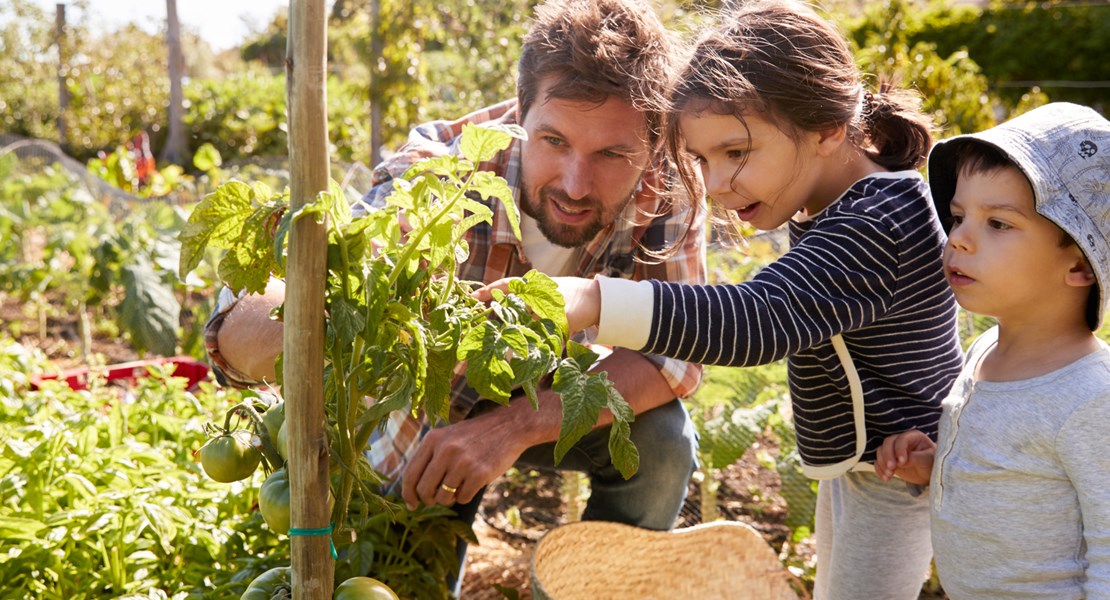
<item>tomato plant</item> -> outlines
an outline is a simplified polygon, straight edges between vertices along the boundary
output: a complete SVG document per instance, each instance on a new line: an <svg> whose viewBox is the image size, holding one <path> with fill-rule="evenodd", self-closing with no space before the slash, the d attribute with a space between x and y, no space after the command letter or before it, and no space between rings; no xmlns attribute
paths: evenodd
<svg viewBox="0 0 1110 600"><path fill-rule="evenodd" d="M343 582L336 588L333 600L400 600L392 589L380 581L374 578L362 576L351 578Z"/></svg>
<svg viewBox="0 0 1110 600"><path fill-rule="evenodd" d="M48 370L49 364L33 362L5 333L0 332L0 481L0 589L0 598L156 598L185 597L238 598L249 579L232 581L244 568L255 572L279 564L273 557L280 540L265 527L242 483L215 484L201 470L192 451L207 440L204 425L244 398L244 392L217 389L205 382L195 392L185 392L183 378L172 377L173 366L157 366L127 389L112 385L93 375L86 390L75 391L59 381L44 382L38 391L30 389L27 374Z"/></svg>
<svg viewBox="0 0 1110 600"><path fill-rule="evenodd" d="M595 425L600 408L609 408L614 418L610 443L614 463L627 478L638 468L638 455L628 436L632 412L604 375L587 371L598 356L569 340L561 296L552 280L534 271L509 285L509 295L497 293L489 306L472 298L473 283L457 280L457 264L467 256L466 231L474 226L492 221L491 203L502 200L514 231L519 238L519 217L509 185L501 178L475 167L510 146L513 136L523 137L520 127L493 129L467 126L458 145L461 156L439 156L419 162L395 182L384 208L355 215L337 185L295 211L290 211L288 193L275 194L264 185L232 181L222 185L195 208L179 238L182 242L179 271L183 277L198 265L207 246L228 249L217 269L230 289L261 292L271 277L284 276L286 238L295 220L308 218L324 224L328 232L324 396L332 464L336 465L334 527L348 528L352 502L358 503L360 520L385 502L377 493L377 479L364 453L373 431L394 411L422 412L435 421L447 421L453 371L463 362L468 383L485 398L505 405L518 388L536 405L539 381L554 372L552 389L562 397L564 422L554 453L557 460ZM280 428L273 445L281 446ZM435 560L454 560L445 554Z"/></svg>

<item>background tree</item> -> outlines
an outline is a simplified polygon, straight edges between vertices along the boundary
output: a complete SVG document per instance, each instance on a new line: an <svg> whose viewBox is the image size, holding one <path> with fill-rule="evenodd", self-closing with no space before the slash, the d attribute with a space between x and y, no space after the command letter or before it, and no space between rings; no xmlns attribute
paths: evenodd
<svg viewBox="0 0 1110 600"><path fill-rule="evenodd" d="M181 45L180 26L177 14L176 0L166 0L167 16L167 27L166 40L167 46L170 89L169 106L169 129L168 138L161 154L161 160L181 164L190 154L188 147L188 139L183 120L184 108L183 104L182 79L185 66Z"/></svg>

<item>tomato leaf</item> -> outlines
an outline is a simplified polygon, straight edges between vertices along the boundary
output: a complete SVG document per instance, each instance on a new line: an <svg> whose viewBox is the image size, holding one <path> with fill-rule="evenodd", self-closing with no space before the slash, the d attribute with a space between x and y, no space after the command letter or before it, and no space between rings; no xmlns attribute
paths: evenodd
<svg viewBox="0 0 1110 600"><path fill-rule="evenodd" d="M609 448L613 464L626 479L632 476L638 469L639 461L638 452L630 439L630 424L634 418L632 410L613 386L604 373L588 373L589 369L597 359L598 355L582 345L570 341L567 347L569 356L561 361L555 372L552 389L561 395L563 402L563 421L559 439L555 448L555 459L558 464L569 449L596 426L602 407L610 409L613 421L610 429Z"/></svg>
<svg viewBox="0 0 1110 600"><path fill-rule="evenodd" d="M557 325L559 332L566 336L568 327L564 305L564 299L558 290L557 284L550 278L544 274L533 269L519 279L509 281L509 290L514 294L522 298L532 311L541 319L548 319Z"/></svg>
<svg viewBox="0 0 1110 600"><path fill-rule="evenodd" d="M527 354L527 341L519 331L509 330L501 331L488 322L483 322L469 331L460 342L457 353L457 358L467 362L467 381L481 396L503 404L507 403L510 398L515 378L511 367L506 357L511 349L523 354Z"/></svg>
<svg viewBox="0 0 1110 600"><path fill-rule="evenodd" d="M246 184L238 181L232 181L222 185L214 192L205 197L194 209L178 236L181 243L181 250L178 273L182 279L200 264L206 246L210 245L221 248L229 248L240 236L243 224L251 209L253 193L252 188Z"/></svg>
<svg viewBox="0 0 1110 600"><path fill-rule="evenodd" d="M488 161L501 151L509 147L512 141L513 136L509 134L509 130L490 127L484 127L468 124L463 126L463 134L459 143L460 153L468 160L477 163Z"/></svg>
<svg viewBox="0 0 1110 600"><path fill-rule="evenodd" d="M502 202L512 230L517 239L521 239L521 234L519 226L520 218L516 206L513 201L513 194L506 181L490 172L486 171L481 171L474 174L471 184L477 193L484 199L499 198Z"/></svg>

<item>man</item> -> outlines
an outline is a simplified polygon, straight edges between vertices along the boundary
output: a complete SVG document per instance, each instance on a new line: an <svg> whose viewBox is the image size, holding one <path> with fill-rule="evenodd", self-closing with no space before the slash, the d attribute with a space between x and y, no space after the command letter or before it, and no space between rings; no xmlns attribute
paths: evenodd
<svg viewBox="0 0 1110 600"><path fill-rule="evenodd" d="M522 214L522 241L514 237L503 209L493 201L493 225L481 224L468 232L469 258L459 268L459 278L487 282L537 269L550 275L606 276L704 283L704 210L662 188L669 182L659 143L665 87L671 76L673 50L670 35L655 16L636 0L552 0L538 7L533 27L524 39L517 98L449 122L439 121L417 127L399 153L374 170L374 184L364 201L378 206L391 189L391 180L421 158L452 152L464 123L520 124L529 135L481 166L507 179ZM463 379L455 384L449 424L431 429L403 414L394 415L381 438L371 443L371 462L388 476L399 476L406 503L454 505L462 517L473 520L483 488L515 464L551 468L561 421L561 402L551 390L541 390L538 412L523 395L504 406L479 401ZM640 471L626 481L613 466L608 451L608 412L557 466L588 473L592 491L582 518L617 521L661 531L673 527L695 464L696 441L692 424L679 399L692 393L700 380L700 366L619 349L598 362L636 413L630 435L640 454ZM234 383L247 384L273 376L273 359L280 350L281 325L265 318L283 296L280 284L273 284L264 296L249 296L218 309L206 332L212 362Z"/></svg>

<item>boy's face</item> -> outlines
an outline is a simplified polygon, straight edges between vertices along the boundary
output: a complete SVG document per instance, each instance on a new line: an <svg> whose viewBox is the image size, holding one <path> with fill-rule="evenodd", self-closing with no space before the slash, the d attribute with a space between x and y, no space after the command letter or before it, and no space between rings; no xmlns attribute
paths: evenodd
<svg viewBox="0 0 1110 600"><path fill-rule="evenodd" d="M1024 175L1017 168L1005 167L973 174L963 171L959 175L951 207L953 222L944 256L946 277L960 305L973 312L994 317L1004 324L1042 319L1046 310L1070 311L1080 317L1086 290L1076 286L1074 271L1086 267L1086 261L1076 244L1061 246L1062 230L1035 211L1033 192Z"/></svg>

